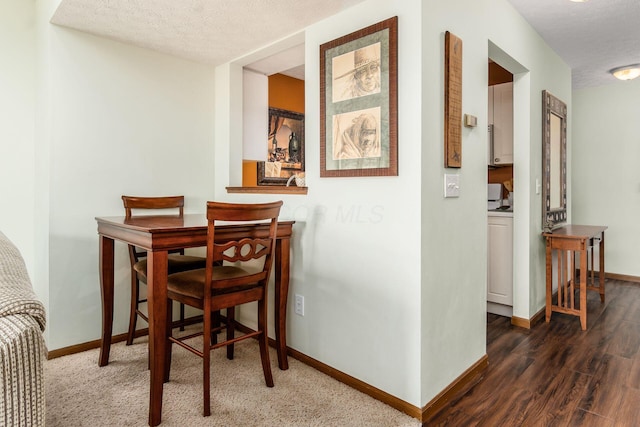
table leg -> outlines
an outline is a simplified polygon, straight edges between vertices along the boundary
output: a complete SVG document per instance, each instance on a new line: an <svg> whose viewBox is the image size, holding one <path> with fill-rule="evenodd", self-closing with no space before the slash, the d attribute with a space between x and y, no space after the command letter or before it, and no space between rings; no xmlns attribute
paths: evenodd
<svg viewBox="0 0 640 427"><path fill-rule="evenodd" d="M599 288L601 303L605 303L605 241L604 230L601 236L599 247Z"/></svg>
<svg viewBox="0 0 640 427"><path fill-rule="evenodd" d="M585 243L580 251L580 277L579 281L580 297L580 321L582 330L587 330L587 275L588 245Z"/></svg>
<svg viewBox="0 0 640 427"><path fill-rule="evenodd" d="M545 317L546 323L550 322L551 315L552 297L552 251L550 239L551 238L547 237L546 244L546 296ZM560 289L557 291L560 292Z"/></svg>
<svg viewBox="0 0 640 427"><path fill-rule="evenodd" d="M168 255L167 251L153 251L148 253L147 277L148 289L149 340L150 374L150 393L149 416L149 425L153 426L160 425L161 419L165 356L167 330L167 293Z"/></svg>
<svg viewBox="0 0 640 427"><path fill-rule="evenodd" d="M113 321L114 289L114 240L100 235L99 242L99 263L101 291L102 309L102 330L100 351L98 364L101 366L107 366L109 359Z"/></svg>
<svg viewBox="0 0 640 427"><path fill-rule="evenodd" d="M289 278L290 260L290 238L276 240L275 269L275 314L274 318L276 327L276 340L277 346L278 364L281 370L287 370L288 366L286 340L286 324L287 302L290 277Z"/></svg>

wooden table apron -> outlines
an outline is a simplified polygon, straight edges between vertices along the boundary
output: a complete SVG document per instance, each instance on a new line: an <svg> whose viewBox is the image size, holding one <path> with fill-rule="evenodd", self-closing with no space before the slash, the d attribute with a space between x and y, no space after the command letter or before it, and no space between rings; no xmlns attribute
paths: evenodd
<svg viewBox="0 0 640 427"><path fill-rule="evenodd" d="M108 365L112 333L114 294L114 239L143 248L149 252L147 270L148 292L150 367L151 375L149 417L149 424L153 426L160 424L161 417L167 311L167 270L168 250L182 248L206 246L207 222L204 214L187 214L181 218L177 216L141 216L127 219L123 216L119 217L97 217L99 240L100 275L102 306L102 331L99 361L99 366ZM279 367L283 370L288 369L286 350L286 308L289 283L290 243L293 221L280 221L278 225L274 268L275 288L275 309L276 341ZM216 226L216 241L223 242L241 237L267 235L269 225L259 224L231 225Z"/></svg>
<svg viewBox="0 0 640 427"><path fill-rule="evenodd" d="M587 322L586 291L591 290L599 291L601 302L605 301L605 247L604 232L608 227L602 226L567 225L542 235L546 238L546 296L545 319L549 323L553 311L579 316L582 330L586 330ZM580 252L580 271L579 284L580 306L579 310L567 309L553 305L552 300L553 261L552 254L554 250ZM593 246L594 240L600 238L599 247L599 286L587 285L587 268L588 262L587 257L589 248Z"/></svg>

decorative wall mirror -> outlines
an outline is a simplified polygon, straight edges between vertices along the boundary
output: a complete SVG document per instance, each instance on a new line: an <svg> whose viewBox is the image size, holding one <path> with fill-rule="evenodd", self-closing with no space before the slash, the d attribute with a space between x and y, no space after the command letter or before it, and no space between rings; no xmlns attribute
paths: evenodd
<svg viewBox="0 0 640 427"><path fill-rule="evenodd" d="M544 180L543 191L543 228L552 229L566 222L567 218L567 185L566 156L567 134L567 109L566 104L548 92L543 90L543 176Z"/></svg>

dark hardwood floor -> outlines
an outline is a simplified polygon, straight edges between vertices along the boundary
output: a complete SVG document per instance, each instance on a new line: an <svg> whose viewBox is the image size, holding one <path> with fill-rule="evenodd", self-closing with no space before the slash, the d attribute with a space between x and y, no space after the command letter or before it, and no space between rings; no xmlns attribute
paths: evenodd
<svg viewBox="0 0 640 427"><path fill-rule="evenodd" d="M640 284L616 280L606 280L606 303L601 303L596 292L588 292L587 331L581 331L579 317L553 313L550 323L542 321L529 330L511 326L509 318L487 314L487 351L489 362L484 378L473 388L425 426L559 426L640 427Z"/></svg>

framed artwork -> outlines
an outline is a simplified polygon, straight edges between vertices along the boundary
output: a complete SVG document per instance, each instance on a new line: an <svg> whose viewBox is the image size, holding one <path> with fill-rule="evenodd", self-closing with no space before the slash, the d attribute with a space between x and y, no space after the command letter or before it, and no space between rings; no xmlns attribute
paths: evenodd
<svg viewBox="0 0 640 427"><path fill-rule="evenodd" d="M321 116L320 145L321 177L392 176L398 176L397 151L397 16L326 43L320 46L320 80Z"/></svg>
<svg viewBox="0 0 640 427"><path fill-rule="evenodd" d="M258 185L285 185L291 176L304 171L304 114L284 110L269 108L269 127L264 161L257 162L257 175Z"/></svg>

